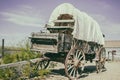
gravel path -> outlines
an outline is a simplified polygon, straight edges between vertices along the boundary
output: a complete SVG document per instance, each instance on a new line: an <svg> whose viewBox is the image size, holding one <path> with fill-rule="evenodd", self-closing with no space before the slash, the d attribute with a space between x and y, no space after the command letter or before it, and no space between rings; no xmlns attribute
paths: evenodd
<svg viewBox="0 0 120 80"><path fill-rule="evenodd" d="M83 73L80 79L77 80L120 80L120 62L106 62L106 66L107 70L103 72L97 74L95 70L96 70L95 67L95 63L86 63L87 68L86 66L85 70L85 73ZM52 73L50 74L46 80L69 80L65 75L64 69L64 65L60 63L57 63L57 65L53 70L52 68Z"/></svg>

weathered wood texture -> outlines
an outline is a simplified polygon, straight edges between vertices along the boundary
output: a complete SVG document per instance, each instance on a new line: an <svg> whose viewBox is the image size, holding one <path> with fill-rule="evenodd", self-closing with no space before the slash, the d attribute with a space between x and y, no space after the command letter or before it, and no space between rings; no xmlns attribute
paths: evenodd
<svg viewBox="0 0 120 80"><path fill-rule="evenodd" d="M4 56L4 39L2 39L2 56Z"/></svg>
<svg viewBox="0 0 120 80"><path fill-rule="evenodd" d="M48 59L46 58L35 58L37 59L32 59L28 61L22 61L14 63L4 64L0 65L0 68L7 68L14 67L18 67L28 64L37 62L41 61L45 59Z"/></svg>

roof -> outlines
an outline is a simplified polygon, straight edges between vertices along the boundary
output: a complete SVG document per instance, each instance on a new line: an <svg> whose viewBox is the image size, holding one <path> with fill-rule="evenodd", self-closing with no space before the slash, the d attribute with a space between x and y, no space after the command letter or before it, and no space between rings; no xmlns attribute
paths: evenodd
<svg viewBox="0 0 120 80"><path fill-rule="evenodd" d="M104 39L101 31L100 28L99 24L91 17L87 14L86 13L79 10L72 5L68 3L64 3L60 5L54 9L51 15L49 20L49 24L48 25L52 26L56 25L54 23L55 20L57 20L58 16L62 14L68 14L72 15L74 20L75 20L74 29L72 34L74 38L81 40L84 40L90 42L95 42L99 44L104 45Z"/></svg>
<svg viewBox="0 0 120 80"><path fill-rule="evenodd" d="M110 41L105 41L105 47L110 48L120 48L120 40L108 40Z"/></svg>

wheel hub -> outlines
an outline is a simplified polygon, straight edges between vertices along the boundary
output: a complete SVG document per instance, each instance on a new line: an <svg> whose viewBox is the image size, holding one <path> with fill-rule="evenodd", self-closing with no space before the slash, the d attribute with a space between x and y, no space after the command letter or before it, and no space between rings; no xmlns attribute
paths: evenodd
<svg viewBox="0 0 120 80"><path fill-rule="evenodd" d="M74 58L74 66L77 67L80 65L80 61L76 58Z"/></svg>

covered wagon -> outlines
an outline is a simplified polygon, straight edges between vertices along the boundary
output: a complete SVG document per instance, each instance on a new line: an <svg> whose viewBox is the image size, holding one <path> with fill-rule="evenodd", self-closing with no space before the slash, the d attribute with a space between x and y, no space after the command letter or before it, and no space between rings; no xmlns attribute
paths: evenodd
<svg viewBox="0 0 120 80"><path fill-rule="evenodd" d="M40 61L40 67L45 68L48 66L50 60L62 62L65 64L65 70L66 74L70 79L74 79L79 78L80 75L84 69L84 68L86 61L90 61L91 63L94 59L96 63L96 69L98 73L103 67L104 69L105 55L105 48L103 47L104 45L104 37L102 33L99 25L94 19L84 12L81 11L76 8L72 5L68 3L63 3L54 9L47 24L46 23L45 27L47 30L47 32L42 32L32 33L31 38L30 36L31 42L31 50L34 51L39 52L43 52L43 57L47 57L48 59L43 61L42 64Z"/></svg>

